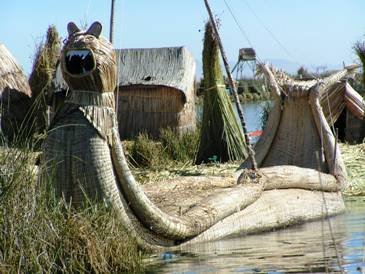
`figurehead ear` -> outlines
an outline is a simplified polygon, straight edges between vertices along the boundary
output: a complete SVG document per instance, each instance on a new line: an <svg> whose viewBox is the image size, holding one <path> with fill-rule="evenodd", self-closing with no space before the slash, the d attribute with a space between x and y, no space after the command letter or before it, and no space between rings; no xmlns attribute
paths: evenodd
<svg viewBox="0 0 365 274"><path fill-rule="evenodd" d="M78 28L74 22L70 22L69 24L68 22L67 28L69 36L75 33L80 31L80 29Z"/></svg>
<svg viewBox="0 0 365 274"><path fill-rule="evenodd" d="M97 21L93 23L86 32L88 34L95 36L97 38L99 38L100 35L102 30L102 26L100 22Z"/></svg>

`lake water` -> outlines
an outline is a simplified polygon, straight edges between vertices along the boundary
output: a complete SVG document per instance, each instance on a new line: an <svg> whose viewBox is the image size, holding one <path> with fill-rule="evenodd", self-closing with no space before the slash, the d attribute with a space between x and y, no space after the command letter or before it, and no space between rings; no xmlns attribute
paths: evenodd
<svg viewBox="0 0 365 274"><path fill-rule="evenodd" d="M149 273L186 273L190 274L201 273L334 273L342 271L346 273L365 273L365 197L346 199L347 213L342 215L319 221L309 223L271 232L255 235L250 235L232 239L223 240L197 245L181 253L164 253L155 255L152 259L153 263L149 268ZM332 234L329 226L329 221L332 228Z"/></svg>
<svg viewBox="0 0 365 274"><path fill-rule="evenodd" d="M259 101L255 102L251 102L243 103L242 106L244 117L246 121L247 126L247 130L250 132L263 129L262 128L262 119L266 105L270 104L270 101Z"/></svg>
<svg viewBox="0 0 365 274"><path fill-rule="evenodd" d="M260 130L262 130L263 124L263 117L266 115L264 114L266 106L270 106L270 101L260 101L256 102L250 102L242 104L243 113L246 123L247 131L250 133ZM259 136L254 136L250 137L251 141L255 144L257 142L260 136L258 135ZM238 114L237 117L238 119Z"/></svg>

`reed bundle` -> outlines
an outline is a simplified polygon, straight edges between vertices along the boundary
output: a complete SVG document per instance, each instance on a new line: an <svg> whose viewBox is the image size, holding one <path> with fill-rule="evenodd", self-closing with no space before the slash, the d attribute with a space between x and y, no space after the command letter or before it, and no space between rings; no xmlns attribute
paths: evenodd
<svg viewBox="0 0 365 274"><path fill-rule="evenodd" d="M200 164L204 162L208 162L212 159L222 162L237 160L244 160L247 156L247 150L242 130L238 122L224 84L224 80L222 74L219 60L220 56L218 43L214 35L212 25L208 22L205 27L205 31L203 55L203 62L204 84L205 89L204 94L204 101L201 134L196 163Z"/></svg>
<svg viewBox="0 0 365 274"><path fill-rule="evenodd" d="M48 119L47 114L47 104L51 97L51 83L55 73L60 54L60 39L56 27L52 25L47 29L46 41L43 45L42 43L37 47L34 59L32 71L29 79L29 83L32 91L33 103L33 108L30 112L33 116L35 120L36 132L44 132L47 126Z"/></svg>

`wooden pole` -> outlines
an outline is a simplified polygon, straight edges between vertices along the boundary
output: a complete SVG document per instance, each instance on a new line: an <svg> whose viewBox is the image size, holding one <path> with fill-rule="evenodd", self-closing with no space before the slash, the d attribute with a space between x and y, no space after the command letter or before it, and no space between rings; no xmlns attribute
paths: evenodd
<svg viewBox="0 0 365 274"><path fill-rule="evenodd" d="M226 71L230 88L233 94L234 99L235 103L243 130L244 136L248 149L249 156L253 166L253 170L257 171L257 164L254 156L255 154L250 143L249 137L247 131L246 124L244 118L242 108L239 99L236 87L232 77L230 68L228 62L228 60L225 53L222 42L219 35L218 29L211 10L208 0L204 0L213 28L214 32L216 36Z"/></svg>
<svg viewBox="0 0 365 274"><path fill-rule="evenodd" d="M109 39L111 43L113 43L114 29L114 16L115 4L115 0L111 0L111 7L110 24L110 28Z"/></svg>

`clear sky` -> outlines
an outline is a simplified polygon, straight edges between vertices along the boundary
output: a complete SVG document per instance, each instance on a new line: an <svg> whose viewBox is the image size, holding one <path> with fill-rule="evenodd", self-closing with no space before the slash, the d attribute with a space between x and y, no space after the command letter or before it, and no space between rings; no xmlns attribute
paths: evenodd
<svg viewBox="0 0 365 274"><path fill-rule="evenodd" d="M356 40L365 39L365 0L359 0L210 0L212 8L221 21L221 36L229 58L233 63L237 58L239 48L253 45L261 59L285 59L305 66L310 69L320 65L341 66L342 62L351 63L357 59L352 49ZM185 45L192 52L199 66L201 58L203 31L207 15L203 0L116 0L115 29L115 48L176 46ZM69 21L73 21L78 25L89 24L98 19L104 26L103 35L108 38L109 32L110 0L2 0L0 8L0 41L10 50L27 74L29 74L36 45L45 35L48 25L55 24L63 39L66 35L66 26ZM235 22L225 3L230 7L237 20L251 42L248 42Z"/></svg>

